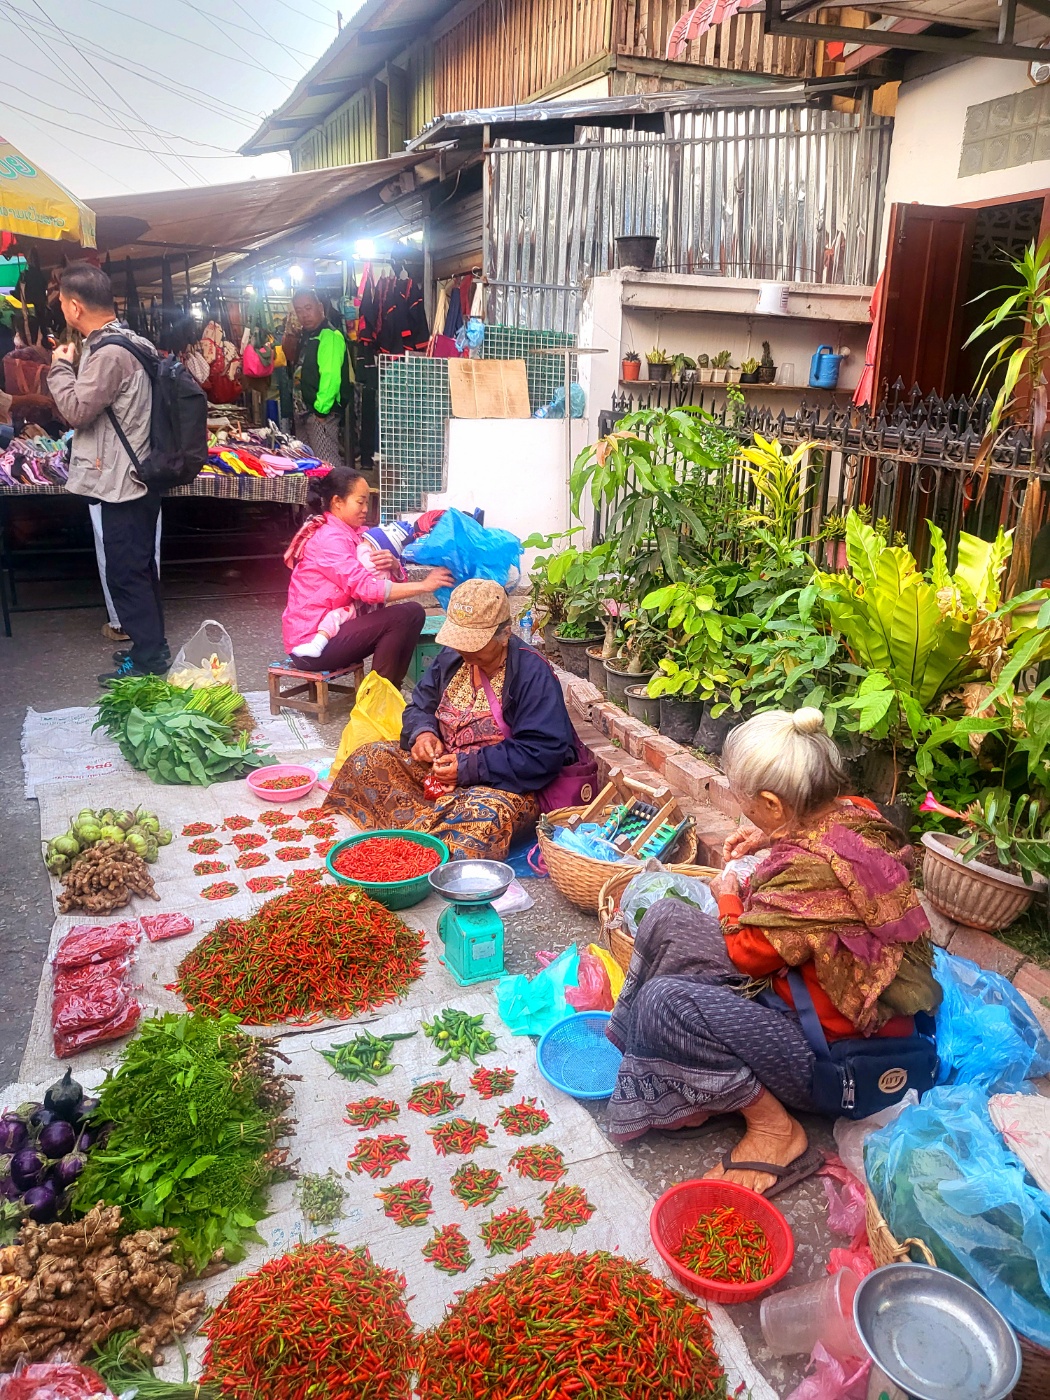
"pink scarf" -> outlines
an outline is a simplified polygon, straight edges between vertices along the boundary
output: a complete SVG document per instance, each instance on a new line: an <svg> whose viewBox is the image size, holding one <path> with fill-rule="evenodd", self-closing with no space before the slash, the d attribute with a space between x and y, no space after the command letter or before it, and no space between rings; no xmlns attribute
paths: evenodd
<svg viewBox="0 0 1050 1400"><path fill-rule="evenodd" d="M303 556L307 544L312 537L325 522L326 518L324 514L310 516L298 530L283 556L286 566L290 569L294 569Z"/></svg>

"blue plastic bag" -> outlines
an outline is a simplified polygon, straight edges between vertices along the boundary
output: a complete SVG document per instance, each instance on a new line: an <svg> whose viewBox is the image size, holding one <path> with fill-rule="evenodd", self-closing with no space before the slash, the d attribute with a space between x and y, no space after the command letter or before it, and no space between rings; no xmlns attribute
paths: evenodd
<svg viewBox="0 0 1050 1400"><path fill-rule="evenodd" d="M533 417L540 418L563 419L565 415L565 390L563 385L556 390L551 401L537 409ZM570 387L570 403L571 417L575 419L584 417L586 408L586 396L582 387L574 381Z"/></svg>
<svg viewBox="0 0 1050 1400"><path fill-rule="evenodd" d="M565 986L578 986L579 957L574 943L531 979L519 974L500 979L496 993L498 1013L513 1035L541 1035L553 1025L575 1012L565 999Z"/></svg>
<svg viewBox="0 0 1050 1400"><path fill-rule="evenodd" d="M512 572L520 567L521 541L509 531L481 526L473 517L455 509L447 509L430 532L408 546L402 555L405 561L430 567L446 567L459 583L475 578L491 579L505 586ZM451 588L436 590L436 596L441 607L447 609Z"/></svg>
<svg viewBox="0 0 1050 1400"><path fill-rule="evenodd" d="M989 1118L985 1091L975 1084L958 1084L930 1090L919 1103L906 1108L889 1125L869 1135L865 1143L865 1175L890 1229L898 1239L920 1238L930 1247L940 1267L975 1285L1021 1333L1043 1346L1050 1344L1050 1198L1027 1179L1023 1165L1007 1148Z"/></svg>
<svg viewBox="0 0 1050 1400"><path fill-rule="evenodd" d="M982 1085L988 1094L1019 1091L1025 1080L1050 1073L1050 1042L1026 1001L1002 975L982 969L972 961L935 949L934 973L943 990L943 1000L936 1014L937 1049L940 1060L940 1083L972 1083Z"/></svg>

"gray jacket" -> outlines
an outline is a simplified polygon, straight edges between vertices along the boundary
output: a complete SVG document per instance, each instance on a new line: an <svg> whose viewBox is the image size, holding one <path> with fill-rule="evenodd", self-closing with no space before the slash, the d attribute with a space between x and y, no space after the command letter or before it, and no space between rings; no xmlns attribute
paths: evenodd
<svg viewBox="0 0 1050 1400"><path fill-rule="evenodd" d="M92 347L100 339L118 332L157 358L157 352L150 342L128 330L117 319L89 335L84 343L78 371L65 361L54 362L48 374L48 388L62 417L74 430L67 488L72 493L109 503L119 503L139 498L147 493L105 410L110 406L140 461L149 453L152 390L148 375L134 355L122 346L106 345L97 350Z"/></svg>

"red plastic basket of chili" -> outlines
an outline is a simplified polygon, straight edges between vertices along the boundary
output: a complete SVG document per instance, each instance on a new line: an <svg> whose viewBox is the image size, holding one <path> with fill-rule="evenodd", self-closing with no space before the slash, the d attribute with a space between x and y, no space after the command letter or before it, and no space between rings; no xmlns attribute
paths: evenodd
<svg viewBox="0 0 1050 1400"><path fill-rule="evenodd" d="M337 882L360 889L390 910L404 909L419 903L431 893L428 872L449 861L449 850L443 842L427 833L387 829L360 833L336 843L326 857L327 868ZM418 848L417 860L410 860L409 846ZM398 878L390 878L395 871L403 872ZM409 868L413 869L411 874L404 873Z"/></svg>
<svg viewBox="0 0 1050 1400"><path fill-rule="evenodd" d="M794 1237L785 1216L763 1196L736 1183L715 1179L686 1181L673 1186L657 1199L650 1214L650 1233L659 1254L681 1284L694 1294L724 1304L752 1302L780 1282L790 1270L794 1253ZM760 1238L763 1233L771 1256L771 1271L758 1278L748 1278L748 1267L742 1262L747 1252L743 1244L736 1241L733 1229L721 1227L716 1258L712 1260L712 1271L737 1276L740 1281L730 1282L702 1275L687 1267L679 1256L699 1220L722 1207L732 1207L744 1223L759 1227L757 1231L740 1231Z"/></svg>

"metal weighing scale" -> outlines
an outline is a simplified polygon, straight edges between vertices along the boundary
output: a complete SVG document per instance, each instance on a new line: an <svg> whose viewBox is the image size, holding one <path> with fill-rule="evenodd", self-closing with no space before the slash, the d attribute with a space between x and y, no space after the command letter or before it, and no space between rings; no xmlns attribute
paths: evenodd
<svg viewBox="0 0 1050 1400"><path fill-rule="evenodd" d="M504 971L504 929L501 918L491 906L508 888L514 877L513 868L502 862L487 860L455 860L440 866L430 872L428 878L432 888L450 904L439 916L438 932L445 949L440 959L460 986L468 986L500 976Z"/></svg>

